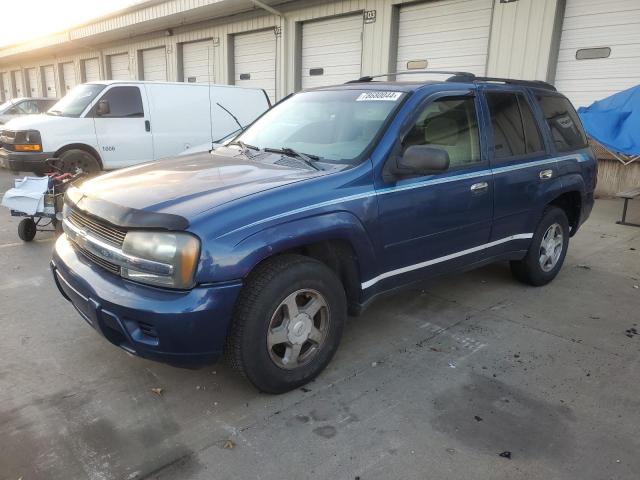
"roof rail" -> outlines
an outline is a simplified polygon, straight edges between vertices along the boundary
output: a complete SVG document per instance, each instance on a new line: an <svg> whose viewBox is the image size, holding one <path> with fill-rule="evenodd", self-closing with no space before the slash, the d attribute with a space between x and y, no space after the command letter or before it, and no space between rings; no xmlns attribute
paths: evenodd
<svg viewBox="0 0 640 480"><path fill-rule="evenodd" d="M547 82L538 80L522 80L505 78L495 77L480 77L472 74L470 75L456 75L451 77L446 81L451 82L486 82L490 83L492 82L526 86L531 87L555 91L558 91L554 86Z"/></svg>
<svg viewBox="0 0 640 480"><path fill-rule="evenodd" d="M409 70L403 71L392 72L370 76L363 76L356 80L352 80L345 83L354 83L371 82L374 78L386 77L395 75L416 74L440 74L456 76L465 77L474 77L474 74L468 72L454 71L425 70L424 70Z"/></svg>

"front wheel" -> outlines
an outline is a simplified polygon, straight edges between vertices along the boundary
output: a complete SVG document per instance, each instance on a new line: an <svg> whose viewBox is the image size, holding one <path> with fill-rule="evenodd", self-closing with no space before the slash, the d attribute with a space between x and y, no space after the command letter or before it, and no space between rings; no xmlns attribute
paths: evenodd
<svg viewBox="0 0 640 480"><path fill-rule="evenodd" d="M532 239L529 249L524 259L510 262L511 270L515 278L524 283L535 286L542 286L552 281L557 275L563 264L568 248L570 230L566 213L558 207L549 207L545 211Z"/></svg>
<svg viewBox="0 0 640 480"><path fill-rule="evenodd" d="M94 174L99 173L101 169L99 161L91 154L83 150L77 149L72 149L64 152L59 158L59 165L62 172L75 174L79 170L87 174Z"/></svg>
<svg viewBox="0 0 640 480"><path fill-rule="evenodd" d="M233 321L227 342L226 355L232 366L246 376L259 390L269 393L283 393L303 385L317 376L328 364L338 347L347 313L345 291L335 273L322 263L307 257L296 255L283 255L263 262L249 277L237 302Z"/></svg>

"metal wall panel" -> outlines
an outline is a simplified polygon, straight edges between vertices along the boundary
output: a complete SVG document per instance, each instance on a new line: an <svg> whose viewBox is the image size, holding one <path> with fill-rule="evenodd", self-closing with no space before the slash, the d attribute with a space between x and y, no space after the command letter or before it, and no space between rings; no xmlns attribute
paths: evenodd
<svg viewBox="0 0 640 480"><path fill-rule="evenodd" d="M167 81L167 66L166 51L165 47L151 49L143 50L141 55L142 67L142 79L152 81Z"/></svg>
<svg viewBox="0 0 640 480"><path fill-rule="evenodd" d="M2 97L3 101L9 100L9 99L13 98L11 85L10 74L9 72L2 72L0 78L2 85Z"/></svg>
<svg viewBox="0 0 640 480"><path fill-rule="evenodd" d="M24 79L23 75L22 70L16 70L12 72L15 90L15 97L22 97L26 96L26 90L24 86Z"/></svg>
<svg viewBox="0 0 640 480"><path fill-rule="evenodd" d="M258 88L265 90L271 101L275 102L277 55L277 44L274 29L260 31L234 35L233 42L234 72L234 84L245 87Z"/></svg>
<svg viewBox="0 0 640 480"><path fill-rule="evenodd" d="M64 90L63 95L69 92L77 83L76 78L76 71L75 66L73 62L66 62L61 64L62 66L62 71Z"/></svg>
<svg viewBox="0 0 640 480"><path fill-rule="evenodd" d="M318 86L343 83L360 77L361 69L363 18L361 14L356 14L306 22L302 24L301 41L301 88L310 88Z"/></svg>
<svg viewBox="0 0 640 480"><path fill-rule="evenodd" d="M34 97L39 96L38 89L38 85L37 68L29 68L26 70L27 72L28 88L28 92L27 96Z"/></svg>
<svg viewBox="0 0 640 480"><path fill-rule="evenodd" d="M556 86L562 93L566 94L576 107L589 105L593 102L640 83L640 2L636 0L611 0L604 2L589 0L567 0L557 63L555 81ZM576 60L577 50L595 47L610 47L610 56L603 58Z"/></svg>
<svg viewBox="0 0 640 480"><path fill-rule="evenodd" d="M127 52L122 54L116 54L108 56L110 79L117 80L130 80L131 78L129 55Z"/></svg>
<svg viewBox="0 0 640 480"><path fill-rule="evenodd" d="M98 58L88 58L83 61L84 69L84 77L83 81L88 82L100 80L100 66Z"/></svg>
<svg viewBox="0 0 640 480"><path fill-rule="evenodd" d="M55 78L55 71L53 65L47 65L42 67L43 77L43 90L44 96L53 98L57 97L57 92Z"/></svg>
<svg viewBox="0 0 640 480"><path fill-rule="evenodd" d="M183 77L181 80L185 82L209 82L213 83L215 81L214 72L214 45L211 39L206 40L186 43L182 44L182 71Z"/></svg>
<svg viewBox="0 0 640 480"><path fill-rule="evenodd" d="M426 62L429 69L442 70L464 70L483 76L486 72L493 0L456 0L448 1L425 2L414 4L402 5L399 10L396 71L407 70L407 62ZM399 78L402 79L435 78L431 76L412 75Z"/></svg>

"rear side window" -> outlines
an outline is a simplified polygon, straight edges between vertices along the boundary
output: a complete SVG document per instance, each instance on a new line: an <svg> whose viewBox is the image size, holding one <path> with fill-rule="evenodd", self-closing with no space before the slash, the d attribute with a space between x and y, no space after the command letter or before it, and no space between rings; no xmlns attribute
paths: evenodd
<svg viewBox="0 0 640 480"><path fill-rule="evenodd" d="M105 100L109 102L110 113L102 115L99 118L135 118L144 116L142 100L139 88L132 86L115 87L107 91L100 99L100 101ZM93 116L97 116L95 113L96 106L93 110Z"/></svg>
<svg viewBox="0 0 640 480"><path fill-rule="evenodd" d="M489 108L493 131L494 159L510 159L514 157L527 155L544 151L541 135L530 107L524 95L520 93L498 92L487 92L486 96Z"/></svg>
<svg viewBox="0 0 640 480"><path fill-rule="evenodd" d="M587 139L578 116L570 102L566 98L559 96L537 95L537 99L539 103L545 119L550 130L555 147L560 152L583 148L587 147Z"/></svg>

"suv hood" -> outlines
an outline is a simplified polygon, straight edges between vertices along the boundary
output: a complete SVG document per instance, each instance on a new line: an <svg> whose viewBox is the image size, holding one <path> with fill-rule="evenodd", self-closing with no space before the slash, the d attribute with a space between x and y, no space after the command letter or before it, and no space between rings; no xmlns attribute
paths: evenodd
<svg viewBox="0 0 640 480"><path fill-rule="evenodd" d="M62 120L68 120L69 117L60 117L43 114L37 114L33 115L23 115L13 118L4 125L3 129L20 131L21 130L37 129L53 123L58 123Z"/></svg>
<svg viewBox="0 0 640 480"><path fill-rule="evenodd" d="M81 208L117 225L129 227L149 227L148 220L164 215L174 217L180 217L188 223L189 218L202 212L243 197L288 184L323 175L328 172L291 168L251 160L242 155L230 156L207 152L144 164L110 173L85 182L68 197Z"/></svg>

